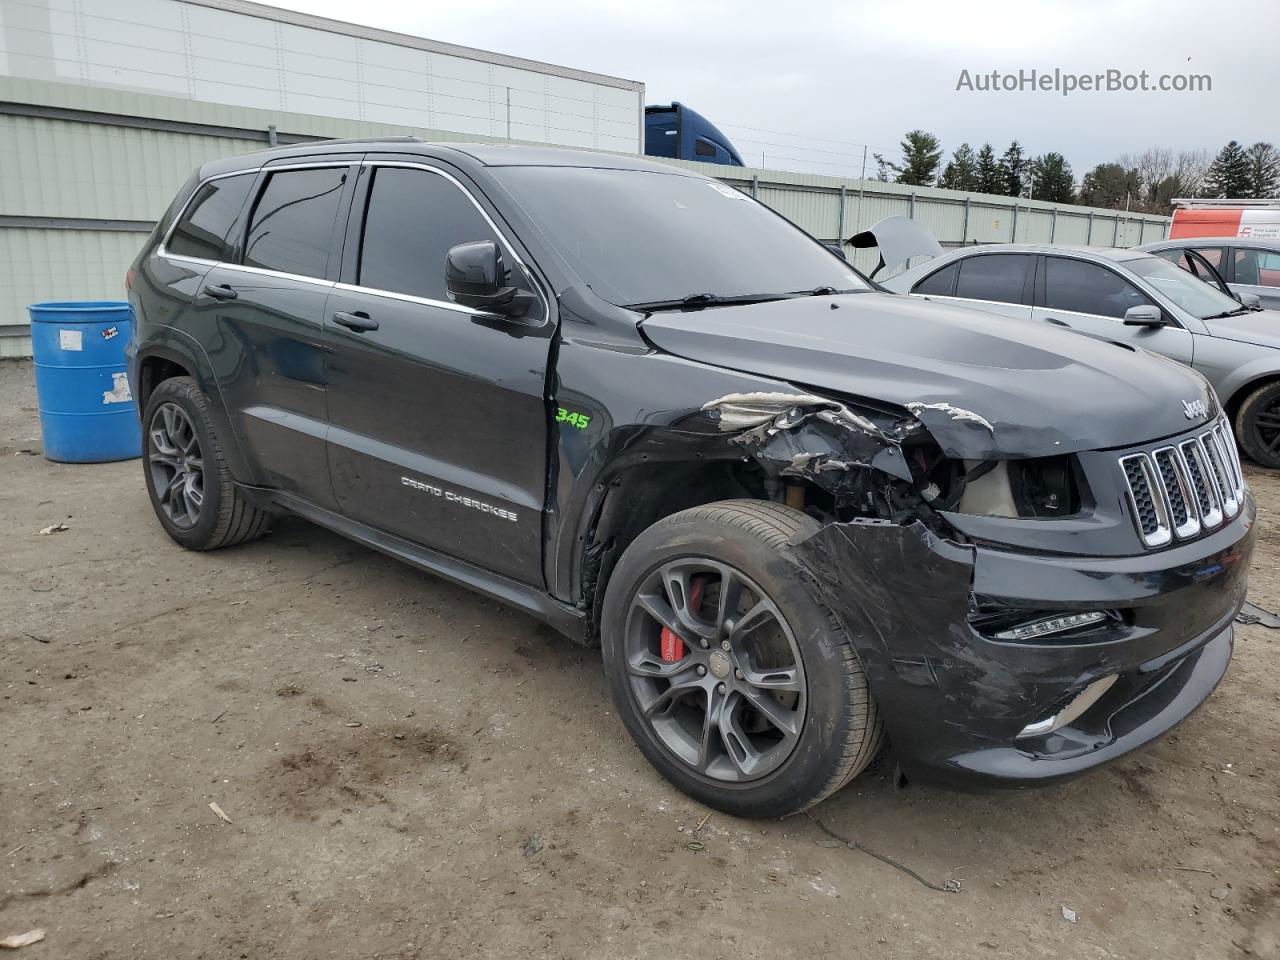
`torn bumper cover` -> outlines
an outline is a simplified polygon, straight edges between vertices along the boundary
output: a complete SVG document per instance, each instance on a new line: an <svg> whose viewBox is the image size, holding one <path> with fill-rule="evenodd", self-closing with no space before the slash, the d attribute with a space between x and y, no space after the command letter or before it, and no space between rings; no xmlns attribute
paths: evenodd
<svg viewBox="0 0 1280 960"><path fill-rule="evenodd" d="M815 576L825 600L852 636L900 763L909 777L964 786L1027 786L1063 780L1116 758L1161 736L1200 706L1225 674L1233 645L1232 621L1244 600L1247 570L1256 532L1256 508L1250 495L1239 517L1212 536L1178 547L1135 557L1113 558L1032 555L983 546L961 545L938 537L917 522L905 526L874 520L830 524L793 548ZM1106 610L1108 625L1068 637L1046 636L1032 642L994 640L973 624L978 608L1036 615ZM1063 712L1087 687L1112 675L1116 679L1076 717ZM1055 714L1071 718L1047 733L1038 733Z"/></svg>

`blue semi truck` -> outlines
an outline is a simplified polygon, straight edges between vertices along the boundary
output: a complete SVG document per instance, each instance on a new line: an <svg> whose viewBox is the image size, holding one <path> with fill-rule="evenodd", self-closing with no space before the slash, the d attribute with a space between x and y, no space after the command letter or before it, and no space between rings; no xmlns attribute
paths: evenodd
<svg viewBox="0 0 1280 960"><path fill-rule="evenodd" d="M736 166L744 166L742 158L726 136L713 124L699 113L676 101L668 105L645 106L645 155Z"/></svg>

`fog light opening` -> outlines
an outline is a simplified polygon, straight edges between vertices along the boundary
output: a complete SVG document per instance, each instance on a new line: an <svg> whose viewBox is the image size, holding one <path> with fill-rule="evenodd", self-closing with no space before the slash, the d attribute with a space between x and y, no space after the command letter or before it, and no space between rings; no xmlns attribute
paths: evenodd
<svg viewBox="0 0 1280 960"><path fill-rule="evenodd" d="M1086 687L1061 710L1045 719L1025 726L1017 735L1017 739L1045 735L1071 723L1082 715L1102 697L1118 679L1118 674L1112 674L1091 683Z"/></svg>
<svg viewBox="0 0 1280 960"><path fill-rule="evenodd" d="M1027 622L996 633L992 636L998 640L1029 640L1060 633L1101 622L1108 619L1108 613L1101 611L1093 611L1085 613L1072 614L1043 618Z"/></svg>

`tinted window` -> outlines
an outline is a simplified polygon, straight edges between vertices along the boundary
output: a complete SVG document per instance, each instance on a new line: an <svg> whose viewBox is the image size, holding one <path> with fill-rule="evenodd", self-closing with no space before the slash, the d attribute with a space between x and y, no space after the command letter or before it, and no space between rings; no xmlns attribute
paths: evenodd
<svg viewBox="0 0 1280 960"><path fill-rule="evenodd" d="M466 242L498 239L469 198L457 187L443 177L420 170L386 167L375 170L366 214L359 269L359 285L448 302L443 267L450 247Z"/></svg>
<svg viewBox="0 0 1280 960"><path fill-rule="evenodd" d="M712 157L716 156L716 147L710 142L702 138L698 138L695 143L695 155L702 156Z"/></svg>
<svg viewBox="0 0 1280 960"><path fill-rule="evenodd" d="M957 297L1012 303L1023 303L1023 292L1027 271L1032 258L1027 255L1003 254L975 255L961 261L955 292Z"/></svg>
<svg viewBox="0 0 1280 960"><path fill-rule="evenodd" d="M1128 271L1144 280L1179 307L1203 319L1240 311L1240 303L1221 292L1218 286L1198 279L1186 270L1178 269L1162 259L1155 257L1138 257L1124 262ZM1136 302L1146 303L1145 299Z"/></svg>
<svg viewBox="0 0 1280 960"><path fill-rule="evenodd" d="M1217 286L1218 280L1193 254L1192 250L1181 248L1174 248L1164 251L1158 251L1156 255L1172 263L1205 282ZM1221 248L1203 248L1193 251L1203 256L1216 269L1220 270Z"/></svg>
<svg viewBox="0 0 1280 960"><path fill-rule="evenodd" d="M335 221L346 176L346 168L320 168L288 171L272 174L255 207L245 247L244 264L309 277L324 278Z"/></svg>
<svg viewBox="0 0 1280 960"><path fill-rule="evenodd" d="M929 294L943 296L950 296L953 292L956 277L959 268L959 264L952 264L938 271L916 284L912 292L918 294Z"/></svg>
<svg viewBox="0 0 1280 960"><path fill-rule="evenodd" d="M793 225L751 198L719 182L682 174L594 168L514 166L490 168L491 172L540 227L548 241L583 282L606 301L622 305L671 301L702 293L730 296L779 294L828 287L843 290L867 288L854 269Z"/></svg>
<svg viewBox="0 0 1280 960"><path fill-rule="evenodd" d="M1272 287L1280 287L1280 252L1271 252L1252 249L1237 249L1234 254L1235 266L1235 282L1242 284L1257 285Z"/></svg>
<svg viewBox="0 0 1280 960"><path fill-rule="evenodd" d="M198 189L165 245L169 253L218 261L229 258L227 238L254 181L256 174L244 174L211 181Z"/></svg>
<svg viewBox="0 0 1280 960"><path fill-rule="evenodd" d="M1223 249L1218 247L1197 247L1193 249L1212 265L1216 270L1222 271L1222 259Z"/></svg>
<svg viewBox="0 0 1280 960"><path fill-rule="evenodd" d="M1045 306L1054 309L1118 318L1122 318L1129 307L1148 304L1149 300L1132 284L1111 270L1093 263L1058 257L1046 257ZM1152 264L1165 263L1157 258L1149 258ZM1179 271L1165 264L1168 270Z"/></svg>

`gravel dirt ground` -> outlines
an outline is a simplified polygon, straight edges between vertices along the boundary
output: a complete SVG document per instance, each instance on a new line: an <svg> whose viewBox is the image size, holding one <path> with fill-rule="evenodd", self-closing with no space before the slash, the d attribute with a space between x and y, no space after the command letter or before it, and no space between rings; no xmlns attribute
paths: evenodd
<svg viewBox="0 0 1280 960"><path fill-rule="evenodd" d="M886 759L811 813L830 828L960 892L938 892L865 853L834 845L809 818L754 823L712 813L676 792L643 761L611 708L596 651L578 648L532 620L300 521L283 520L266 540L217 553L186 553L167 540L149 509L138 462L61 466L24 451L41 449L30 363L0 362L0 644L0 877L0 937L42 927L48 938L14 956L77 958L773 957L979 958L1280 958L1280 631L1242 626L1229 676L1207 705L1157 746L1068 785L1029 794L974 796L916 786L895 791ZM1263 528L1252 572L1251 600L1280 609L1280 476L1253 469ZM42 537L37 531L60 521L70 529Z"/></svg>

